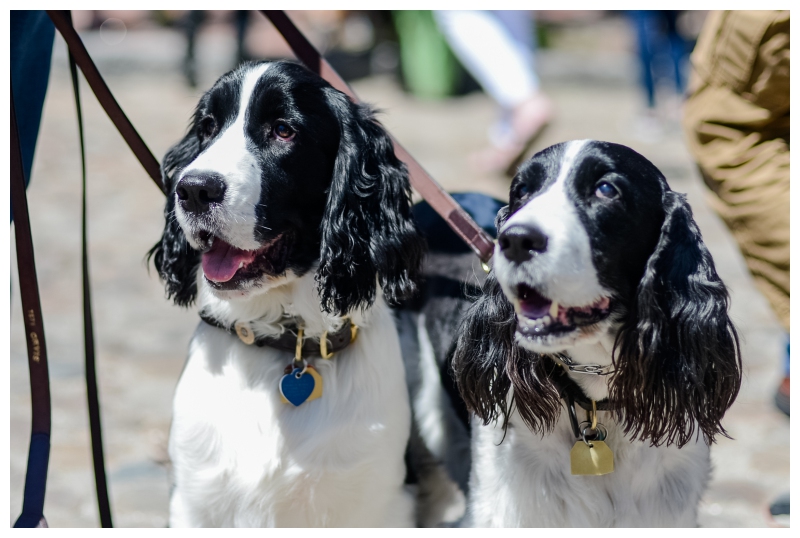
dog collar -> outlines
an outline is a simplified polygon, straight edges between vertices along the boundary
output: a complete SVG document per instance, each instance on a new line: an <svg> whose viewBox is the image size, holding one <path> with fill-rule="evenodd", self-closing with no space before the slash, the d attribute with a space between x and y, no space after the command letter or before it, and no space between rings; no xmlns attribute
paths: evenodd
<svg viewBox="0 0 800 538"><path fill-rule="evenodd" d="M576 403L589 412L593 409L592 404L592 400L585 395L579 385L568 376L567 373L562 370L553 376L552 380L559 392L559 396L568 402L569 406L575 408L571 403ZM607 398L600 401L595 402L597 410L606 411L613 410L613 407Z"/></svg>
<svg viewBox="0 0 800 538"><path fill-rule="evenodd" d="M590 364L584 365L575 363L572 358L565 354L561 353L549 356L564 366L570 371L576 373L592 375L605 376L613 373L612 365L606 365Z"/></svg>
<svg viewBox="0 0 800 538"><path fill-rule="evenodd" d="M306 358L317 353L323 359L331 359L335 353L344 349L357 339L358 327L349 318L345 318L342 327L334 333L325 332L317 339L305 337L302 324L292 317L290 322L281 324L284 329L280 336L264 336L256 338L250 322L236 322L230 327L201 312L200 316L202 320L212 326L220 328L230 333L235 333L245 345L265 346L288 352L294 351L294 360L284 368L284 374L279 381L278 386L282 402L298 407L304 403L322 397L324 380L314 366L309 364Z"/></svg>
<svg viewBox="0 0 800 538"><path fill-rule="evenodd" d="M590 413L598 411L612 411L614 407L607 398L600 401L594 401L587 397L579 386L569 376L564 370L560 369L552 378L552 380L558 391L561 398L565 401L569 416L572 429L575 437L581 437L581 431L575 408L576 403L585 410Z"/></svg>
<svg viewBox="0 0 800 538"><path fill-rule="evenodd" d="M352 322L350 318L345 318L345 322L339 330L333 333L326 331L317 339L309 337L305 337L303 327L294 318L290 323L282 324L284 330L280 336L266 336L256 337L249 322L236 322L232 325L226 325L211 317L201 312L199 316L205 323L224 330L229 333L236 334L245 345L255 345L259 347L269 347L283 351L294 352L300 358L305 355L318 353L324 359L330 359L334 354L346 348L357 339L358 326Z"/></svg>

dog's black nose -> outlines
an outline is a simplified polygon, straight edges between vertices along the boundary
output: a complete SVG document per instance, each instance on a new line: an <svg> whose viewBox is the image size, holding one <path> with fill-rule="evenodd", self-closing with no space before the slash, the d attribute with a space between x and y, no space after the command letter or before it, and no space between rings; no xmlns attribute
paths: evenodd
<svg viewBox="0 0 800 538"><path fill-rule="evenodd" d="M498 238L498 243L503 254L509 261L519 263L525 262L531 258L534 252L543 252L547 249L548 238L542 231L535 227L517 224L512 226L501 233Z"/></svg>
<svg viewBox="0 0 800 538"><path fill-rule="evenodd" d="M222 202L226 188L224 181L220 175L212 173L190 173L183 177L178 183L176 187L176 193L182 208L186 211L192 213L202 213L208 211L210 204Z"/></svg>

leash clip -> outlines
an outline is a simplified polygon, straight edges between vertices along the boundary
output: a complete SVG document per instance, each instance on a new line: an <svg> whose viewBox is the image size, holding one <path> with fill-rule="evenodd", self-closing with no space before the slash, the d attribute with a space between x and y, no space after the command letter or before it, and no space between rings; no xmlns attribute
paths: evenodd
<svg viewBox="0 0 800 538"><path fill-rule="evenodd" d="M491 256L488 261L483 261L481 259L481 267L484 271L485 273L489 274L491 270L491 266L489 265L489 261L491 261ZM494 239L493 243L496 245L498 241L496 240L498 239Z"/></svg>
<svg viewBox="0 0 800 538"><path fill-rule="evenodd" d="M591 400L592 404L592 410L587 412L588 420L580 423L580 436L587 445L592 446L592 441L604 441L607 436L607 430L603 424L598 423L597 418L596 400Z"/></svg>

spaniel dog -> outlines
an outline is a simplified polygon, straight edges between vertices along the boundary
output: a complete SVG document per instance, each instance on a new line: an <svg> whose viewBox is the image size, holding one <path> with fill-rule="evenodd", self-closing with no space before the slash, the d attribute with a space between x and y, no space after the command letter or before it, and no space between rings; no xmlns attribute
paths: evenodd
<svg viewBox="0 0 800 538"><path fill-rule="evenodd" d="M413 293L425 244L411 216L410 190L406 168L394 155L392 142L367 106L358 105L303 67L289 62L248 63L220 78L199 101L187 134L163 159L162 172L168 190L163 237L150 253L170 298L181 307L196 303L202 319L190 343L188 358L176 389L169 445L174 481L170 504L170 526L406 526L414 524L413 503L405 485L404 455L410 431L410 409L400 345L389 306Z"/></svg>
<svg viewBox="0 0 800 538"><path fill-rule="evenodd" d="M545 149L523 165L511 184L509 205L497 214L498 239L492 268L477 299L465 312L446 361L467 409L471 410L471 466L465 526L696 526L697 506L710 474L709 445L726 432L720 421L736 396L741 382L741 360L737 333L727 314L728 296L683 195L673 192L658 169L641 155L621 145L595 141L571 141Z"/></svg>

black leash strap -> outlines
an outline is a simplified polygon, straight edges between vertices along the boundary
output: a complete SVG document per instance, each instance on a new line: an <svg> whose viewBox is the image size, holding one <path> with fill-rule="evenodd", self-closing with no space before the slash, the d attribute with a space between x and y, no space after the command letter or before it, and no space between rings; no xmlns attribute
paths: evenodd
<svg viewBox="0 0 800 538"><path fill-rule="evenodd" d="M77 115L81 157L82 183L82 271L85 365L86 384L93 460L97 496L101 525L104 529L113 527L110 507L105 469L97 381L89 273L88 264L86 174L86 159L84 133L77 69L73 55L69 52L69 61ZM71 23L71 13L66 10L65 15Z"/></svg>
<svg viewBox="0 0 800 538"><path fill-rule="evenodd" d="M106 84L73 26L67 11L46 10L48 15L66 42L71 54L83 73L86 80L98 100L112 121L148 174L164 193L164 187L161 176L160 165L118 104Z"/></svg>
<svg viewBox="0 0 800 538"><path fill-rule="evenodd" d="M47 526L43 513L50 448L51 418L51 408L47 357L29 216L25 188L25 179L16 120L12 85L11 93L10 150L11 175L10 182L11 200L13 209L20 291L29 362L32 409L32 419L31 438L27 465L22 513L15 523L14 527L30 528Z"/></svg>
<svg viewBox="0 0 800 538"><path fill-rule="evenodd" d="M492 239L472 218L422 167L403 147L392 135L396 157L408 166L411 184L430 205L448 224L475 253L484 263L488 263L493 254L494 244ZM348 95L355 102L360 102L354 92L291 21L284 11L261 11L275 26L289 45L298 59L312 71L316 73L337 89Z"/></svg>

